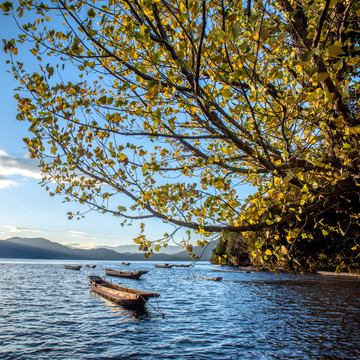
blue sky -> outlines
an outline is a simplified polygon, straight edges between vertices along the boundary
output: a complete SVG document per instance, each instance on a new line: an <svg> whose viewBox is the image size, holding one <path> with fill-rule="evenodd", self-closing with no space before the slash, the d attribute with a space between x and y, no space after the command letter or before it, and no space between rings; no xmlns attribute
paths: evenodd
<svg viewBox="0 0 360 360"><path fill-rule="evenodd" d="M0 98L1 106L0 121L1 125L0 138L0 240L6 239L14 236L25 237L44 237L50 240L74 246L85 248L101 245L116 246L126 244L133 244L132 239L138 235L139 224L135 224L131 227L121 227L118 220L110 215L103 215L95 213L89 213L84 220L68 220L66 213L70 211L81 210L81 206L74 204L63 204L60 196L52 197L39 185L40 179L40 172L36 165L36 160L30 159L22 138L28 136L28 123L16 121L17 109L17 103L13 97L14 93L13 89L19 85L7 71L9 66L6 62L7 58L1 48L0 55ZM0 34L8 39L17 35L17 29L11 17L0 15ZM161 236L162 231L156 235Z"/></svg>
<svg viewBox="0 0 360 360"><path fill-rule="evenodd" d="M27 129L28 123L16 121L17 109L17 104L13 96L17 83L7 71L6 56L1 50L0 55L0 80L1 84L0 91L1 110L0 117L1 121L0 142L0 240L6 239L14 236L27 237L44 237L50 240L69 245L86 248L101 245L115 246L132 243L132 239L138 234L140 224L135 224L131 227L123 227L119 226L119 220L110 215L103 215L96 213L90 213L82 220L68 220L66 213L70 211L85 209L75 204L63 204L61 196L51 197L39 183L41 178L39 170L36 165L36 160L29 158L25 145L22 138L29 135ZM1 15L0 30L3 35L7 24ZM162 232L157 235L162 236Z"/></svg>

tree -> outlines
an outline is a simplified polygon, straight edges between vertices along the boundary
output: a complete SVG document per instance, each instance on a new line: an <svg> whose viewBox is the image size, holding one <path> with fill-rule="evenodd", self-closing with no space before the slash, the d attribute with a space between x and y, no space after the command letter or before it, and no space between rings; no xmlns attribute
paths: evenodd
<svg viewBox="0 0 360 360"><path fill-rule="evenodd" d="M239 234L252 254L253 262L271 267L281 265L293 269L313 269L320 257L338 269L359 266L359 185L359 33L360 2L353 0L317 0L308 2L289 0L248 1L204 0L111 0L107 1L53 0L46 4L36 0L22 0L15 11L10 1L1 5L4 12L13 15L22 31L18 38L4 41L4 50L10 54L13 74L21 82L18 94L19 120L28 120L33 137L24 139L32 157L39 158L44 175L44 183L52 194L64 194L67 201L75 200L98 211L112 214L126 221L156 217L173 226L175 230L157 242L148 242L141 222L141 235L135 240L149 255L180 228L185 227L203 235L201 245L214 235L226 232ZM243 200L242 184L249 184L257 190ZM34 62L27 57L32 55L39 69L26 70ZM132 205L124 206L123 197L131 201Z"/></svg>

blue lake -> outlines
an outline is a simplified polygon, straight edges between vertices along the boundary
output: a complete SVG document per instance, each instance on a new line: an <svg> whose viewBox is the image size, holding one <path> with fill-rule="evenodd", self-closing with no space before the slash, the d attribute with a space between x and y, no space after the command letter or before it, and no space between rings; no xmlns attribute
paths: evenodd
<svg viewBox="0 0 360 360"><path fill-rule="evenodd" d="M86 265L85 261L16 260L0 259L0 359L64 359L68 360L97 359L266 359L353 359L360 360L360 280L356 278L262 273L213 272L218 269L206 262L196 263L194 267L184 268L179 267L167 269L155 268L153 262L133 262L128 266L122 266L121 262L103 261L87 262L98 266L94 269L83 268L79 271L64 270L64 265ZM113 282L132 288L161 293L159 299L151 298L142 312L127 310L93 293L90 289L86 275L95 274L104 276L103 268L121 269L126 271L149 270L140 280L111 278ZM188 276L209 277L222 276L221 282L189 278ZM159 315L158 306L165 317Z"/></svg>

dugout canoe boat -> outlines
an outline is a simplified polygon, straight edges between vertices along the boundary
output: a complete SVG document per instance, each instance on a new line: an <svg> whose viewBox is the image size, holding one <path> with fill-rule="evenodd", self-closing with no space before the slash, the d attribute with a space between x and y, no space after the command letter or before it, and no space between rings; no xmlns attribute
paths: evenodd
<svg viewBox="0 0 360 360"><path fill-rule="evenodd" d="M238 273L250 273L250 272L248 269L247 271L243 270L223 270L217 269L213 269L210 271L217 272L223 272Z"/></svg>
<svg viewBox="0 0 360 360"><path fill-rule="evenodd" d="M80 270L82 266L69 266L65 265L64 268L70 270Z"/></svg>
<svg viewBox="0 0 360 360"><path fill-rule="evenodd" d="M86 265L87 268L94 268L97 266L95 265Z"/></svg>
<svg viewBox="0 0 360 360"><path fill-rule="evenodd" d="M211 278L205 277L191 276L187 276L187 278L201 279L204 280L217 281L221 281L222 279L222 277L215 277Z"/></svg>
<svg viewBox="0 0 360 360"><path fill-rule="evenodd" d="M126 266L130 265L130 262L122 262L121 264Z"/></svg>
<svg viewBox="0 0 360 360"><path fill-rule="evenodd" d="M172 268L174 265L165 264L161 265L155 264L157 265L153 265L157 268Z"/></svg>
<svg viewBox="0 0 360 360"><path fill-rule="evenodd" d="M190 264L176 264L173 266L178 267L189 267L192 265Z"/></svg>
<svg viewBox="0 0 360 360"><path fill-rule="evenodd" d="M96 293L109 299L123 306L128 307L143 307L146 303L150 297L157 297L161 295L159 293L155 293L128 288L108 282L96 275L87 276L92 290Z"/></svg>
<svg viewBox="0 0 360 360"><path fill-rule="evenodd" d="M139 279L141 275L148 273L148 271L142 271L130 272L120 271L108 269L103 269L106 275L113 276L115 276L125 278L135 279Z"/></svg>

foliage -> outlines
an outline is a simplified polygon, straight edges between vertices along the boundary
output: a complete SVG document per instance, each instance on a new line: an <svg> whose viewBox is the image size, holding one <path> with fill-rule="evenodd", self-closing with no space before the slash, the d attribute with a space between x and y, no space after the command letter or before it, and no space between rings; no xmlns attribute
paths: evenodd
<svg viewBox="0 0 360 360"><path fill-rule="evenodd" d="M213 249L213 254L210 260L213 264L219 264L237 266L245 266L254 265L251 256L248 250L248 245L244 238L243 238L241 234L235 232L231 233L227 232L222 232L221 236L218 241L215 249Z"/></svg>
<svg viewBox="0 0 360 360"><path fill-rule="evenodd" d="M225 231L241 234L255 261L270 267L280 264L293 269L313 268L324 255L333 266L356 267L359 259L359 90L359 60L360 2L353 0L315 0L310 2L290 0L247 1L231 0L110 0L106 1L52 0L45 4L36 0L22 0L15 11L10 1L1 5L4 12L13 15L22 31L17 39L4 40L4 49L11 56L12 71L21 84L18 92L19 120L29 121L32 137L24 139L32 157L40 158L45 184L52 194L65 194L65 199L87 204L94 210L110 213L126 221L156 217L173 226L173 232L157 242L149 242L145 235L145 225L141 222L141 233L135 241L150 255L183 226L207 238ZM244 199L243 184L249 184L256 189L253 194ZM34 61L39 67L32 69Z"/></svg>

